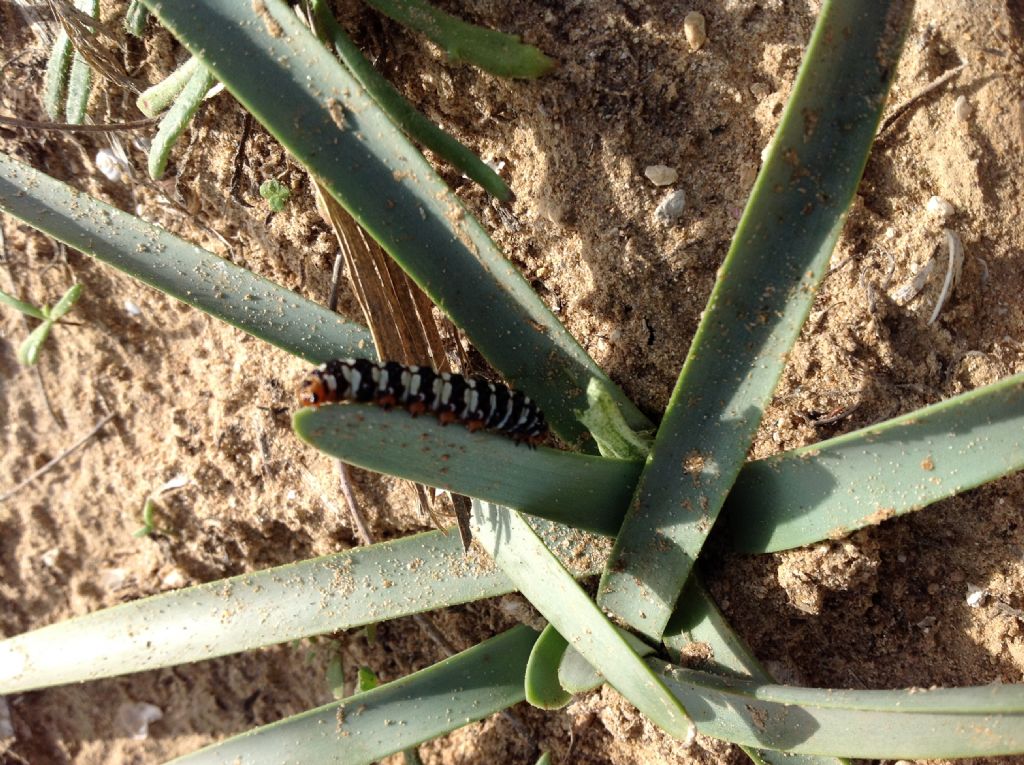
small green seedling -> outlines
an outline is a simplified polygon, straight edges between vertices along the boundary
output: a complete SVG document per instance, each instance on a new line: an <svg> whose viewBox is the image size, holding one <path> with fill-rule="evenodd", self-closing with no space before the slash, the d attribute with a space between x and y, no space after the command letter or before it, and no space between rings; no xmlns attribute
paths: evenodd
<svg viewBox="0 0 1024 765"><path fill-rule="evenodd" d="M275 179L268 179L261 184L259 188L259 193L261 197L265 199L269 207L275 212L281 212L284 208L286 202L290 196L291 192L289 188Z"/></svg>
<svg viewBox="0 0 1024 765"><path fill-rule="evenodd" d="M133 537L138 538L147 537L158 530L155 524L155 515L156 503L152 497L148 497L144 505L142 516L143 525L133 533Z"/></svg>
<svg viewBox="0 0 1024 765"><path fill-rule="evenodd" d="M42 347L54 324L61 320L71 309L80 297L83 287L79 284L74 284L54 306L38 308L1 291L0 292L0 301L24 314L40 320L42 323L31 332L18 349L17 355L19 362L25 366L33 366L38 360Z"/></svg>

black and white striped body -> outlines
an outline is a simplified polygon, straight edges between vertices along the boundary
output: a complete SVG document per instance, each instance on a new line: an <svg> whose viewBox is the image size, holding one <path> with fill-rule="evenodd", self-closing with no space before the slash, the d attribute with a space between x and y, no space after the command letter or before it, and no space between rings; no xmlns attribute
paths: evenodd
<svg viewBox="0 0 1024 765"><path fill-rule="evenodd" d="M324 403L350 401L375 403L384 407L401 406L416 415L426 412L435 413L443 424L458 421L464 423L470 430L485 429L498 431L534 445L544 438L548 430L543 414L530 398L501 384L450 373L439 373L428 367L387 362L377 363L363 359L344 359L327 362L311 372L301 383L298 390L300 405L317 406Z"/></svg>

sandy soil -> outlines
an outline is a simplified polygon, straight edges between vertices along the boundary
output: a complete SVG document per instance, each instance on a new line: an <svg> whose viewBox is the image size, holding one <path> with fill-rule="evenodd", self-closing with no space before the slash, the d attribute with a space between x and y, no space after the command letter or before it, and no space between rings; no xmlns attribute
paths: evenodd
<svg viewBox="0 0 1024 765"><path fill-rule="evenodd" d="M340 13L379 67L428 115L483 155L501 160L517 200L504 212L449 167L440 169L582 345L652 417L663 409L796 72L819 3L745 0L544 2L463 0L444 4L469 19L521 34L560 62L557 72L539 82L509 82L447 63L433 46L347 1ZM292 385L304 365L4 218L0 288L37 303L52 303L74 281L86 286L72 325L55 329L36 372L19 367L14 352L29 328L16 313L0 309L0 494L66 448L109 411L117 415L87 447L0 505L0 637L154 593L343 549L356 543L349 521L339 513L331 461L298 444L287 427ZM790 361L752 453L761 456L838 435L1024 370L1024 189L1024 68L1020 22L1013 37L1002 1L920 0L892 97L896 104L961 61L969 65L952 83L916 103L879 141L808 325ZM781 680L804 685L867 688L1021 682L1024 664L1020 609L1024 608L1024 477L1016 476L838 542L775 555L744 558L711 548L704 572L723 610ZM348 678L364 663L388 681L443 657L412 621L382 624L373 646L360 634L6 699L16 736L0 741L0 763L157 762L329 700L325 666L339 651ZM107 180L94 166L105 137L0 130L1 149L321 302L326 300L336 243L315 209L305 173L256 125L246 146L239 203L228 195L244 114L228 94L207 101L160 184ZM528 737L503 717L476 724L420 749L427 763L531 762L536 744L552 750L556 763L742 762L738 748L701 738L687 750L665 738L607 688L578 700L558 714L515 708ZM2 112L43 120L39 95L47 53L11 6L2 7ZM937 323L927 325L937 289L901 304L895 296L943 242L943 224L959 232L967 253L963 281ZM359 474L357 491L380 537L427 528L406 486ZM438 627L462 649L512 623L514 608L481 602L436 617ZM128 73L149 84L167 74L182 55L165 32L151 28L144 42L128 39L123 55ZM676 225L660 224L653 211L665 193L643 176L654 163L677 168L688 206ZM116 709L124 702L149 702L164 711L145 741L133 740L117 722ZM90 104L96 122L134 118L129 97L106 85ZM158 499L158 535L134 538L146 496L177 475L188 484ZM270 215L255 189L273 176L294 190L285 212ZM691 53L681 29L690 9L707 17L708 42ZM949 200L955 212L943 222L925 210L933 194ZM971 586L987 591L977 608L965 600ZM146 161L127 136L123 142L139 169ZM357 319L354 300L346 294L341 311ZM104 4L104 18L117 19L124 7ZM959 96L970 106L965 120L955 114Z"/></svg>

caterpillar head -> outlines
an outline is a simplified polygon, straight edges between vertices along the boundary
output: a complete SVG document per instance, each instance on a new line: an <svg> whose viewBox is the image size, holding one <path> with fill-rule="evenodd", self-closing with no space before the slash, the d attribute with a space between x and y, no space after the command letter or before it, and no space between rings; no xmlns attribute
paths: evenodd
<svg viewBox="0 0 1024 765"><path fill-rule="evenodd" d="M318 369L307 375L299 384L296 390L299 405L303 407L318 406L330 400L329 387L324 378L324 373Z"/></svg>

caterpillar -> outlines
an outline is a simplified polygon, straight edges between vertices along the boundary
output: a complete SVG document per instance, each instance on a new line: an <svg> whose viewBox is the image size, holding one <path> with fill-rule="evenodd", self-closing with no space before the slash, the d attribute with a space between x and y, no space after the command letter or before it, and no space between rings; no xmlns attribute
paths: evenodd
<svg viewBox="0 0 1024 765"><path fill-rule="evenodd" d="M297 389L298 404L305 407L343 401L370 402L386 408L402 406L414 416L429 412L436 414L442 426L457 421L464 424L471 432L483 429L501 432L534 448L546 436L548 428L542 412L529 397L502 384L445 372L437 372L429 367L349 358L329 361L304 376Z"/></svg>

